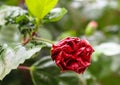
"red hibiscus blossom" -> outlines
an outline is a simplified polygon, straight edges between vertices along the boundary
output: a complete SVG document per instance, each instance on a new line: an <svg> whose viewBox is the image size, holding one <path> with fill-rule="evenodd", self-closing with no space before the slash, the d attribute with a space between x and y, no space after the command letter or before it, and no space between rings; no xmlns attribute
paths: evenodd
<svg viewBox="0 0 120 85"><path fill-rule="evenodd" d="M73 71L74 71L78 73L83 73L88 66L90 65L91 57L91 56L94 51L94 50L87 40L83 39L75 38L77 37L72 38L68 37L69 38L66 38L60 41L56 44L53 45L51 50L51 54L52 58L56 63L58 67L61 67L59 68L63 71L68 71L66 70Z"/></svg>

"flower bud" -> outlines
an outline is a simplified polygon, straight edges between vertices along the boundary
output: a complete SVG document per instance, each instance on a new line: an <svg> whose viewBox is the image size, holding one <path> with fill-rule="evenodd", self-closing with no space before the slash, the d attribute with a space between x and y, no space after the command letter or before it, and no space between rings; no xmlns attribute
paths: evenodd
<svg viewBox="0 0 120 85"><path fill-rule="evenodd" d="M93 34L98 26L98 25L96 21L91 21L86 28L85 33L85 35L89 36Z"/></svg>

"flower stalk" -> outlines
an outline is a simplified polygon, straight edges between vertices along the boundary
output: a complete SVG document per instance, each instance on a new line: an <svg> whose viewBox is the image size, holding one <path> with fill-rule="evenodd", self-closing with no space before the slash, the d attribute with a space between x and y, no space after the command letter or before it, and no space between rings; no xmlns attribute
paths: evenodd
<svg viewBox="0 0 120 85"><path fill-rule="evenodd" d="M50 44L54 44L54 42L50 40L43 38L38 37L34 37L33 39L38 40L49 43Z"/></svg>

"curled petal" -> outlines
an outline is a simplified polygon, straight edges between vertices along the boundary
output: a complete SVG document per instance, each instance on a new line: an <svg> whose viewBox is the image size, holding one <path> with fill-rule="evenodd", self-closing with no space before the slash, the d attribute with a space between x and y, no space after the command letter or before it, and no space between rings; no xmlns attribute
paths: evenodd
<svg viewBox="0 0 120 85"><path fill-rule="evenodd" d="M60 41L56 44L52 46L51 52L51 56L53 60L55 60L56 63L59 68L63 71L74 71L80 74L80 73L84 73L84 72L86 69L90 64L91 60L91 56L94 51L93 47L90 44L87 40L83 39L75 38L77 37L72 38L68 37L69 38L66 38Z"/></svg>

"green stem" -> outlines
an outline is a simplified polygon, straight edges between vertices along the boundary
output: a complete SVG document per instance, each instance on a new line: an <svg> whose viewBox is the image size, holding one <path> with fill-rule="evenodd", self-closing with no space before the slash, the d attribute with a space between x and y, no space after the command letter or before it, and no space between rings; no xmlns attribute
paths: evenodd
<svg viewBox="0 0 120 85"><path fill-rule="evenodd" d="M36 85L36 82L34 77L33 74L34 69L35 69L33 65L30 69L30 73L32 80L34 84L35 85Z"/></svg>
<svg viewBox="0 0 120 85"><path fill-rule="evenodd" d="M33 31L37 32L39 28L40 24L40 19L36 18L36 23L35 30Z"/></svg>
<svg viewBox="0 0 120 85"><path fill-rule="evenodd" d="M79 79L82 84L83 85L87 85L86 80L84 80L78 73L77 75Z"/></svg>
<svg viewBox="0 0 120 85"><path fill-rule="evenodd" d="M42 38L36 37L35 37L32 39L39 40L45 42L52 44L54 44L54 42L50 40Z"/></svg>

